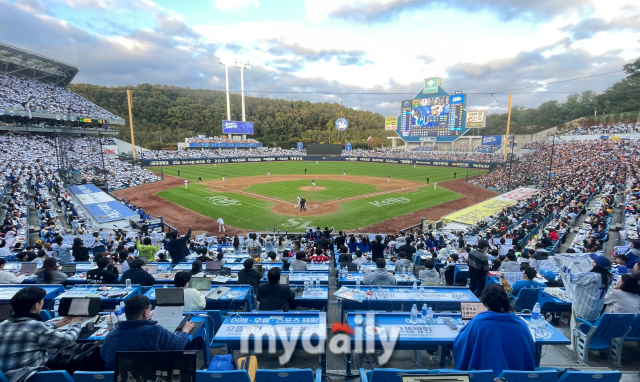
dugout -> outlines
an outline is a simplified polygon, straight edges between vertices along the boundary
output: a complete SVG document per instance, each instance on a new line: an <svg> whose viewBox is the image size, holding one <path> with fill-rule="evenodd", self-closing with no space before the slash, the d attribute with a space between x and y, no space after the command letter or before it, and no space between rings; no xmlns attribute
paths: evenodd
<svg viewBox="0 0 640 382"><path fill-rule="evenodd" d="M342 152L342 144L307 144L307 155L312 156L312 155L333 156L341 156Z"/></svg>

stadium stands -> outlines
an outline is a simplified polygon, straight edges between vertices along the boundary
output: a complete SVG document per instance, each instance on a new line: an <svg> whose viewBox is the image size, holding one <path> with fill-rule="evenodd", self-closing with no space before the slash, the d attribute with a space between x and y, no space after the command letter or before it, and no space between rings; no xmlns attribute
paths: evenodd
<svg viewBox="0 0 640 382"><path fill-rule="evenodd" d="M101 119L105 119L122 120L122 118L102 108L82 97L64 88L42 83L38 81L16 77L6 74L0 74L0 109L6 109L7 113L11 110L19 111L28 109L34 112L46 112L54 114L59 113L71 113Z"/></svg>

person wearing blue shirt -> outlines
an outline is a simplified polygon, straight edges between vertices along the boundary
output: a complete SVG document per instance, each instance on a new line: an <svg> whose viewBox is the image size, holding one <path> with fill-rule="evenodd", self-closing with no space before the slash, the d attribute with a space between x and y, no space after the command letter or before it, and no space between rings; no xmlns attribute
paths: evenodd
<svg viewBox="0 0 640 382"><path fill-rule="evenodd" d="M523 270L523 279L515 283L511 286L512 294L517 297L521 289L528 288L533 288L538 289L540 286L538 282L534 280L537 274L536 268L528 267Z"/></svg>
<svg viewBox="0 0 640 382"><path fill-rule="evenodd" d="M151 306L149 302L149 298L143 295L139 295L130 298L125 304L126 321L119 322L115 329L105 337L100 353L105 363L106 370L110 371L115 369L115 353L121 351L151 351L174 350L183 350L189 341L189 333L194 327L193 321L185 323L180 333L175 335L152 320Z"/></svg>
<svg viewBox="0 0 640 382"><path fill-rule="evenodd" d="M358 248L358 244L357 240L354 235L351 235L351 237L347 245L349 249L349 253L355 253L355 252Z"/></svg>
<svg viewBox="0 0 640 382"><path fill-rule="evenodd" d="M460 329L460 333L454 340L453 351L456 364L456 369L466 371L475 370L492 369L496 378L503 370L531 371L535 370L535 343L526 322L510 311L509 299L502 285L492 284L483 289L481 299L482 303L487 307L488 311L480 313L467 324Z"/></svg>

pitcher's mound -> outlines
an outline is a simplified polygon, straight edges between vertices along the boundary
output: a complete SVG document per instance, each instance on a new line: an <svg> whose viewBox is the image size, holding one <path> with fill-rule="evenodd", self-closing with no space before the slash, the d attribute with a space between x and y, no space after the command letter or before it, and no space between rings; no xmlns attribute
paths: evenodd
<svg viewBox="0 0 640 382"><path fill-rule="evenodd" d="M300 187L300 190L305 191L321 191L327 189L324 187L317 186L315 187L311 186L308 186L304 187Z"/></svg>

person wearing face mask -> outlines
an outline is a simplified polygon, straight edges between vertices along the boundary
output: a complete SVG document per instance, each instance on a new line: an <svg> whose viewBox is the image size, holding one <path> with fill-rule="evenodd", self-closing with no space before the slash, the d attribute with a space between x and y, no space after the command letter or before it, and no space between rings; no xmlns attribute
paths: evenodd
<svg viewBox="0 0 640 382"><path fill-rule="evenodd" d="M489 248L489 242L485 240L478 241L477 249L473 249L469 254L468 259L470 283L469 288L477 297L481 296L486 284L486 276L490 268L487 255Z"/></svg>

